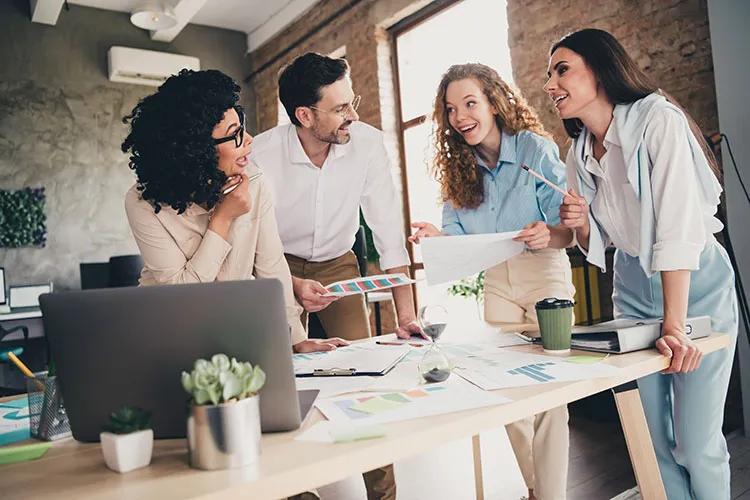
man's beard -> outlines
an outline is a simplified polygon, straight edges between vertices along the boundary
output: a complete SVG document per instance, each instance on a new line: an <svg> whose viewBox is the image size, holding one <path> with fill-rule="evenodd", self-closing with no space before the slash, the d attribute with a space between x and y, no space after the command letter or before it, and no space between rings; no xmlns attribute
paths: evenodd
<svg viewBox="0 0 750 500"><path fill-rule="evenodd" d="M317 124L313 127L312 132L315 138L323 142L326 142L332 144L346 144L351 140L351 136L348 130L345 134L340 131L341 127L348 126L353 122L347 121L340 127L333 132L327 132L320 129Z"/></svg>

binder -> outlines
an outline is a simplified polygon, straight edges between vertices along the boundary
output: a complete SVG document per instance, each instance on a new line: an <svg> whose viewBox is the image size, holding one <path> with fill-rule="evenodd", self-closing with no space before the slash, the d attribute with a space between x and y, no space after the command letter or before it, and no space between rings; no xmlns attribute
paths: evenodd
<svg viewBox="0 0 750 500"><path fill-rule="evenodd" d="M575 326L572 330L571 349L611 353L623 353L652 348L661 335L662 318L654 318L650 319L619 319L588 326ZM694 339L705 337L711 333L710 316L699 316L686 318L686 332L689 338ZM537 330L533 339L533 343L542 343Z"/></svg>
<svg viewBox="0 0 750 500"><path fill-rule="evenodd" d="M295 376L300 377L362 376L382 376L386 374L401 361L411 349L409 346L370 346L362 347L354 345L342 348L331 351L319 353L297 354L293 356Z"/></svg>

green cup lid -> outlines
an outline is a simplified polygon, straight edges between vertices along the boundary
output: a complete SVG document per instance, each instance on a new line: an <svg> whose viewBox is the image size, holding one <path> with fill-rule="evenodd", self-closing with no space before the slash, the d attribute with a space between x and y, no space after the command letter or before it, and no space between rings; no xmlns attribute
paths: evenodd
<svg viewBox="0 0 750 500"><path fill-rule="evenodd" d="M539 301L535 304L536 309L559 309L573 307L574 303L568 299L546 298Z"/></svg>

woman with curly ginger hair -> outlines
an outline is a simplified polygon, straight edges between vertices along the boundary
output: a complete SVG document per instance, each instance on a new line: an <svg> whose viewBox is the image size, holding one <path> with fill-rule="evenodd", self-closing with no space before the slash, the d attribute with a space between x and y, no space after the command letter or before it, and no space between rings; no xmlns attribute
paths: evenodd
<svg viewBox="0 0 750 500"><path fill-rule="evenodd" d="M419 230L409 240L417 244L422 237L491 233L521 230L515 240L524 242L528 248L523 253L486 271L485 286L485 321L509 328L537 322L535 302L548 297L572 299L574 292L570 263L563 248L572 243L572 231L560 226L559 209L563 195L520 168L525 165L565 191L565 167L559 157L558 148L519 92L515 91L490 67L479 63L450 66L439 85L433 115L435 126L434 138L436 151L432 173L440 183L444 201L441 231L427 222L416 222L411 225ZM568 451L567 407L563 406L506 426L507 431L529 492L529 499L555 500L566 498Z"/></svg>
<svg viewBox="0 0 750 500"><path fill-rule="evenodd" d="M136 172L137 182L126 194L125 207L130 226L144 260L140 285L175 284L276 277L283 285L294 350L298 352L329 350L346 343L337 338L323 341L308 340L300 321L301 309L294 299L290 273L277 230L269 187L248 159L252 137L245 132L244 113L238 104L240 88L230 77L216 70L199 71L183 70L178 75L170 77L155 93L143 99L123 121L130 124L130 133L122 144L122 151L130 154L130 168Z"/></svg>

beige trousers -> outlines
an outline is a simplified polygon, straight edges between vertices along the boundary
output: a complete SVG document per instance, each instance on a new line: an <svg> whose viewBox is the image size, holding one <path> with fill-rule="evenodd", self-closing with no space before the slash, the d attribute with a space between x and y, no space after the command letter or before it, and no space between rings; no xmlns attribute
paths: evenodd
<svg viewBox="0 0 750 500"><path fill-rule="evenodd" d="M548 297L573 299L575 291L572 281L572 273L569 260L564 250L545 249L534 251L526 250L521 254L486 271L485 282L485 320L493 325L510 327L521 324L538 323L534 303ZM569 452L568 415L567 406L562 406L507 425L506 430L527 487L534 490L535 496L540 500L564 500L566 496Z"/></svg>

